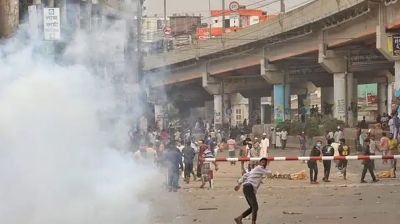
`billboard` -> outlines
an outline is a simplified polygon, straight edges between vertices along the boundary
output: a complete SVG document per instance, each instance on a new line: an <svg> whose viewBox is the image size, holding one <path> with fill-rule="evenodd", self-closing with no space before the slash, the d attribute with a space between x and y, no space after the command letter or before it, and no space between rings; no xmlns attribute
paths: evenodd
<svg viewBox="0 0 400 224"><path fill-rule="evenodd" d="M60 9L58 8L44 8L43 10L44 34L44 39L47 40L60 40L61 29L60 20Z"/></svg>

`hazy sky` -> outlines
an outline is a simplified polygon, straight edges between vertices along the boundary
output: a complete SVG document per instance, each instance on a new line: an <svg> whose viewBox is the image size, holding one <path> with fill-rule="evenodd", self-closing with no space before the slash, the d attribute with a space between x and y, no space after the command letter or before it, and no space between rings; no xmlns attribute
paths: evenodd
<svg viewBox="0 0 400 224"><path fill-rule="evenodd" d="M173 13L186 13L193 14L191 13L200 14L207 16L209 9L209 1L211 5L211 9L222 9L222 0L167 0L167 15L171 15ZM278 2L272 4L268 6L260 7L275 0L237 0L241 5L245 5L254 4L247 7L250 8L257 8L259 7L269 13L277 13L280 9L280 3ZM157 14L162 17L163 13L163 6L164 0L145 0L146 12L147 15L150 16ZM289 9L299 4L306 2L313 1L311 0L285 0L286 8ZM232 1L229 0L225 0L226 4L226 8L228 8L228 4Z"/></svg>

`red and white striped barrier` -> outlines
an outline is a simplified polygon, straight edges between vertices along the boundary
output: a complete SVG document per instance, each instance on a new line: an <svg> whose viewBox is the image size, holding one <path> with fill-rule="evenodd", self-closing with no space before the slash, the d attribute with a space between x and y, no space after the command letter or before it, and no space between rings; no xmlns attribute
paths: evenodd
<svg viewBox="0 0 400 224"><path fill-rule="evenodd" d="M308 156L302 157L297 156L279 157L267 157L268 161L298 161L319 160L369 160L390 159L400 159L400 155L373 155L367 156L361 155L355 156L330 156L312 157ZM217 157L215 158L205 158L204 161L211 162L223 162L244 161L258 161L262 158L260 157L251 157L253 158L247 157L232 158L224 157Z"/></svg>

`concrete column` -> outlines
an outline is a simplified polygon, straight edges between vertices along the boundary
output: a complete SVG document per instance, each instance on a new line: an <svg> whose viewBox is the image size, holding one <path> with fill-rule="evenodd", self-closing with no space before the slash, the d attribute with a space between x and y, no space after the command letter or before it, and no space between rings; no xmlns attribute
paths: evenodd
<svg viewBox="0 0 400 224"><path fill-rule="evenodd" d="M382 115L383 113L387 113L387 108L389 107L386 107L386 103L388 99L387 95L388 91L387 88L387 84L385 83L378 83L378 113Z"/></svg>
<svg viewBox="0 0 400 224"><path fill-rule="evenodd" d="M334 103L333 112L334 118L344 121L351 126L356 125L357 121L357 95L356 97L357 91L357 80L354 79L352 73L334 73Z"/></svg>
<svg viewBox="0 0 400 224"><path fill-rule="evenodd" d="M10 35L17 29L19 22L19 1L17 0L1 0L0 3L0 38L9 36Z"/></svg>
<svg viewBox="0 0 400 224"><path fill-rule="evenodd" d="M158 126L159 130L162 130L164 127L165 129L164 122L164 107L163 105L159 105L155 104L154 106L155 122L157 128Z"/></svg>
<svg viewBox="0 0 400 224"><path fill-rule="evenodd" d="M396 60L398 61L395 61L394 69L395 73L395 77L394 92L395 90L394 94L396 97L400 97L400 60Z"/></svg>
<svg viewBox="0 0 400 224"><path fill-rule="evenodd" d="M390 82L387 87L387 110L390 115L392 112L392 104L394 92L393 90L394 88L394 82Z"/></svg>
<svg viewBox="0 0 400 224"><path fill-rule="evenodd" d="M333 75L334 81L334 101L333 114L335 118L339 120L346 121L346 74L344 73L336 73Z"/></svg>
<svg viewBox="0 0 400 224"><path fill-rule="evenodd" d="M290 85L275 84L273 88L273 92L274 112L274 122L276 123L280 123L284 121L285 120L290 119L290 106L289 102L290 96Z"/></svg>
<svg viewBox="0 0 400 224"><path fill-rule="evenodd" d="M225 93L223 98L221 94L216 94L218 95L214 95L214 124L215 124L217 128L219 128L224 124L228 123L229 121L230 116L227 113L227 109L230 108L230 95Z"/></svg>
<svg viewBox="0 0 400 224"><path fill-rule="evenodd" d="M261 121L261 97L255 97L253 98L249 98L249 116L248 121L249 119L249 124L253 125L255 124L259 124Z"/></svg>
<svg viewBox="0 0 400 224"><path fill-rule="evenodd" d="M291 85L288 84L284 85L284 98L285 112L284 110L285 115L284 120L290 120L291 118L291 105L290 86Z"/></svg>
<svg viewBox="0 0 400 224"><path fill-rule="evenodd" d="M214 124L217 126L222 126L223 121L222 120L222 115L223 111L222 104L222 95L214 95Z"/></svg>
<svg viewBox="0 0 400 224"><path fill-rule="evenodd" d="M332 117L333 115L334 97L334 88L332 87L321 87L321 110L322 114L327 116Z"/></svg>
<svg viewBox="0 0 400 224"><path fill-rule="evenodd" d="M214 103L211 99L210 101L206 101L204 105L205 107L205 112L204 116L205 120L209 121L210 123L213 118L214 120Z"/></svg>
<svg viewBox="0 0 400 224"><path fill-rule="evenodd" d="M347 79L347 93L346 91L347 97L346 101L347 115L347 123L352 127L356 125L357 123L357 104L356 102L357 96L354 95L357 94L357 81L354 77L352 73L347 73L346 77Z"/></svg>

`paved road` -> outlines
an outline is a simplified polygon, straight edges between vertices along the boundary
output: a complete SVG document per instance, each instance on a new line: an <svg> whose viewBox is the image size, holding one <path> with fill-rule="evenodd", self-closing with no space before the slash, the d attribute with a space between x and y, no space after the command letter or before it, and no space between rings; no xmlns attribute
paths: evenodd
<svg viewBox="0 0 400 224"><path fill-rule="evenodd" d="M399 223L400 217L400 194L400 179L382 179L377 183L360 184L361 161L350 161L348 169L348 181L343 180L333 165L331 175L331 183L325 183L321 181L319 185L310 185L308 179L302 180L289 180L277 179L267 180L262 184L258 193L259 211L259 224L267 224L318 223L318 224L339 223L347 224L354 223L381 223L390 224ZM225 224L234 223L232 219L248 207L241 191L237 192L233 191L233 187L240 176L240 165L232 166L228 163L221 163L220 170L216 173L214 189L199 189L200 182L193 182L189 184L181 183L182 189L177 193L163 193L157 197L154 207L154 223L172 223L176 224L199 223L213 224L218 223ZM295 172L305 169L308 175L306 164L299 161L278 161L270 163L270 168L281 173ZM298 150L273 150L271 155L276 156L298 155ZM382 161L376 161L376 171L389 169L389 165L382 165ZM319 163L319 180L321 180L323 169L322 163ZM371 182L369 174L367 174L366 181ZM251 223L249 219L243 223Z"/></svg>

